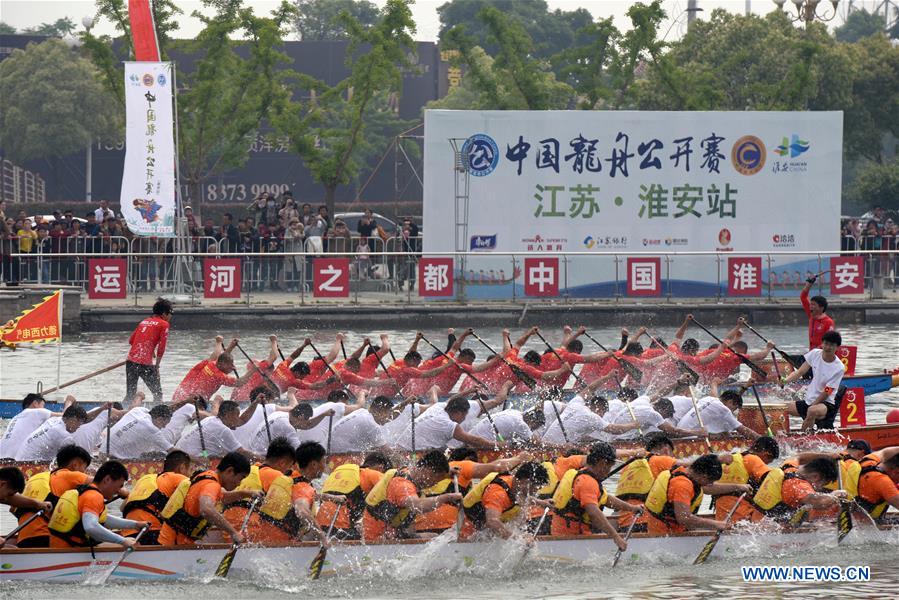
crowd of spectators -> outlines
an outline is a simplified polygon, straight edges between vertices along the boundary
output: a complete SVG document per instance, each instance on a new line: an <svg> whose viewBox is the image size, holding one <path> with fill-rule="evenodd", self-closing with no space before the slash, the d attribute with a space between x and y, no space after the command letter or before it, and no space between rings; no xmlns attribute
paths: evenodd
<svg viewBox="0 0 899 600"><path fill-rule="evenodd" d="M411 217L404 218L401 223L380 222L369 208L360 216L353 232L340 215L332 219L325 205L298 204L289 191L278 198L264 192L248 206L245 215L236 219L232 213L225 213L219 220L198 218L189 205L183 208L193 253L282 254L286 252L306 252L309 256L284 256L277 259L251 256L244 261L244 282L254 290L298 290L303 280L312 281L311 259L329 254L340 254L351 257L354 278L362 280L395 278L403 285L414 286L414 259L421 251L420 229ZM171 239L133 236L121 215L115 214L105 199L96 207L77 217L72 210L55 211L51 217L30 216L22 209L15 215L7 214L5 202L0 202L0 249L3 277L7 283L40 281L65 283L83 281L83 269L73 257L90 254L146 253L169 252L176 250ZM135 257L135 278L147 281L147 288L156 289L171 261L163 257ZM72 254L73 260L39 261L13 255ZM386 252L405 253L410 258L394 257L379 259L375 255Z"/></svg>

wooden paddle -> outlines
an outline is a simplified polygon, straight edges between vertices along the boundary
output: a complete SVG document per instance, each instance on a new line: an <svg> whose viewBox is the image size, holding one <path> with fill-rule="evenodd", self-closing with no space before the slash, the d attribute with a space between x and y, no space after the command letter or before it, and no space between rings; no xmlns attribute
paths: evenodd
<svg viewBox="0 0 899 600"><path fill-rule="evenodd" d="M194 402L195 413L195 417L197 421L199 438L201 446L201 457L208 461L208 453L206 449L205 440L201 421L201 417L199 413L199 405L196 398Z"/></svg>
<svg viewBox="0 0 899 600"><path fill-rule="evenodd" d="M537 537L540 530L551 509L552 508L546 506L538 522L531 539L531 543L526 546L516 566L516 569L525 561L531 550L536 544Z"/></svg>
<svg viewBox="0 0 899 600"><path fill-rule="evenodd" d="M627 361L623 360L614 353L610 351L587 332L583 334L596 344L602 351L610 353L611 357L618 362L627 375L631 377L636 383L640 383L643 376L643 372L635 366Z"/></svg>
<svg viewBox="0 0 899 600"><path fill-rule="evenodd" d="M104 585L117 569L134 550L134 546L130 547L126 548L118 560L111 564L111 566L103 573L94 580L93 577L91 583L94 585ZM145 533L149 530L149 526L144 526L134 538L135 545Z"/></svg>
<svg viewBox="0 0 899 600"><path fill-rule="evenodd" d="M308 570L308 577L311 579L316 580L320 577L327 554L327 549L324 544L322 544L319 551L312 561ZM335 506L335 511L330 522L329 527L325 536L326 540L330 540L330 536L339 513L339 506Z"/></svg>
<svg viewBox="0 0 899 600"><path fill-rule="evenodd" d="M837 519L838 537L838 544L840 544L853 528L853 523L851 515L851 504L848 500L840 499L840 508ZM836 462L838 477L838 489L843 491L843 482L841 461L837 460Z"/></svg>
<svg viewBox="0 0 899 600"><path fill-rule="evenodd" d="M23 529L29 524L36 519L44 514L45 509L40 509L33 514L21 524L19 525L9 533L4 536L2 542L0 542L0 548L2 548L10 538L14 537Z"/></svg>
<svg viewBox="0 0 899 600"><path fill-rule="evenodd" d="M661 342L661 341L652 336L647 330L646 334L652 342L656 344L677 366L681 371L681 372L689 374L693 381L699 381L700 377L699 374L683 361L676 356L665 346Z"/></svg>
<svg viewBox="0 0 899 600"><path fill-rule="evenodd" d="M105 451L107 458L110 454L111 434L111 418L112 404L108 402L107 408L107 412L106 419L107 417L106 430L106 438Z"/></svg>
<svg viewBox="0 0 899 600"><path fill-rule="evenodd" d="M215 576L225 578L228 574L240 544L234 542L228 552L223 558L219 564L215 572ZM259 495L251 502L238 533L242 535L246 529L251 515L262 500L263 496Z"/></svg>
<svg viewBox="0 0 899 600"><path fill-rule="evenodd" d="M503 356L498 354L498 353L473 331L472 332L472 336L488 349L493 355L498 356L503 363L511 370L516 377L530 389L534 389L537 383L535 379L526 373L519 367L510 362Z"/></svg>
<svg viewBox="0 0 899 600"><path fill-rule="evenodd" d="M752 391L756 401L764 422L768 436L773 438L774 434L771 428L766 414L763 407L758 393L755 384L752 384L750 387Z"/></svg>
<svg viewBox="0 0 899 600"><path fill-rule="evenodd" d="M798 359L791 355L786 353L776 346L773 346L773 350L777 351L781 356L795 368L799 368L802 364L802 360ZM771 342L761 334L748 323L745 318L741 317L739 321L758 337L767 344Z"/></svg>
<svg viewBox="0 0 899 600"><path fill-rule="evenodd" d="M309 345L313 350L318 358L322 361L335 378L342 383L340 377L330 364L328 363L310 340ZM357 397L350 390L346 384L343 384L343 389L347 394L355 399Z"/></svg>
<svg viewBox="0 0 899 600"><path fill-rule="evenodd" d="M126 361L122 361L103 368L83 376L59 385L59 386L48 389L43 391L43 394L48 394L70 386L115 369L125 365Z"/></svg>
<svg viewBox="0 0 899 600"><path fill-rule="evenodd" d="M728 349L740 360L740 362L748 366L755 374L764 379L768 376L767 372L745 355L737 352L732 349ZM719 343L723 345L725 343L701 323L694 318L690 320Z"/></svg>
<svg viewBox="0 0 899 600"><path fill-rule="evenodd" d="M717 530L712 538L705 545L693 563L694 565L703 564L714 549L724 530ZM725 520L725 524L729 524L737 507L743 501L747 494L743 493L728 513Z"/></svg>
<svg viewBox="0 0 899 600"><path fill-rule="evenodd" d="M461 541L461 532L463 524L464 518L464 512L461 503L457 510L456 529L457 537L457 541ZM454 492L458 494L460 491L458 480L458 474L453 473L453 480Z"/></svg>
<svg viewBox="0 0 899 600"><path fill-rule="evenodd" d="M641 510L635 514L632 521L627 530L624 540L625 544L627 543L637 523L637 519L644 513L642 507ZM613 569L617 565L623 552L620 547L616 552L613 562L612 567Z"/></svg>
<svg viewBox="0 0 899 600"><path fill-rule="evenodd" d="M705 429L702 419L695 393L693 386L688 386L690 394L691 399L698 422L701 428ZM707 448L710 453L712 452L712 448L708 434L706 432L705 440Z"/></svg>

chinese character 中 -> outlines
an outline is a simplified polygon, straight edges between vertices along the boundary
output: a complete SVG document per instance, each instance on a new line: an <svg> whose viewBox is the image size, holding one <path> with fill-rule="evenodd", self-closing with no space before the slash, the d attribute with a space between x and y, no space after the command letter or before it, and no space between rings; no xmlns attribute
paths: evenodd
<svg viewBox="0 0 899 600"><path fill-rule="evenodd" d="M601 189L591 184L585 186L579 183L577 186L571 187L567 191L577 194L571 198L571 204L569 210L569 217L574 218L580 215L583 218L588 219L600 211L599 207L593 194Z"/></svg>
<svg viewBox="0 0 899 600"><path fill-rule="evenodd" d="M544 293L547 286L551 288L555 283L555 270L552 266L540 261L537 265L529 268L528 277L531 284L538 287L540 293Z"/></svg>
<svg viewBox="0 0 899 600"><path fill-rule="evenodd" d="M685 162L685 169L688 173L690 170L690 156L693 152L691 145L693 138L691 135L686 137L673 140L673 143L677 145L676 152L668 157L675 161L675 167L681 166L680 165L681 158L683 157Z"/></svg>
<svg viewBox="0 0 899 600"><path fill-rule="evenodd" d="M643 203L638 214L641 219L648 210L647 218L668 217L668 191L659 184L653 184L648 188L644 185L640 185L642 192L638 197Z"/></svg>
<svg viewBox="0 0 899 600"><path fill-rule="evenodd" d="M431 263L424 266L423 277L423 283L425 291L441 291L448 286L448 271L449 265L445 264L435 264Z"/></svg>
<svg viewBox="0 0 899 600"><path fill-rule="evenodd" d="M673 216L675 219L690 214L698 218L702 216L694 207L702 201L702 187L697 186L683 185L685 186L674 187L672 191L672 197L676 204L678 211Z"/></svg>
<svg viewBox="0 0 899 600"><path fill-rule="evenodd" d="M736 218L736 195L738 190L731 187L729 183L725 185L724 197L722 198L718 187L713 184L706 190L707 194L708 206L707 215L718 214L719 218Z"/></svg>
<svg viewBox="0 0 899 600"><path fill-rule="evenodd" d="M616 144L624 140L623 149L614 148L610 158L605 160L611 164L610 173L610 177L614 178L619 169L624 176L628 178L628 173L627 160L635 155L632 153L628 153L629 136L620 131L616 138Z"/></svg>
<svg viewBox="0 0 899 600"><path fill-rule="evenodd" d="M557 139L553 138L547 138L539 142L541 148L536 157L536 165L538 169L550 167L554 169L556 173L559 173L559 151L560 145Z"/></svg>
<svg viewBox="0 0 899 600"><path fill-rule="evenodd" d="M733 277L733 290L755 290L758 286L758 270L755 265L749 262L741 262L735 265L732 273Z"/></svg>
<svg viewBox="0 0 899 600"><path fill-rule="evenodd" d="M212 265L210 268L211 275L210 292L214 292L219 291L223 293L230 293L234 291L236 266L232 265Z"/></svg>
<svg viewBox="0 0 899 600"><path fill-rule="evenodd" d="M596 155L596 147L598 139L587 140L582 134L577 134L579 135L568 143L574 151L564 157L565 162L570 161L573 157L572 168L573 172L582 173L585 167L588 172L601 172L601 162Z"/></svg>
<svg viewBox="0 0 899 600"><path fill-rule="evenodd" d="M539 204L534 214L535 217L560 217L564 216L564 212L557 210L557 193L565 190L564 186L543 186L537 183L536 188L539 193L534 193L534 198L538 200ZM544 210L543 202L544 198L542 194L544 191L549 192L549 205L548 210Z"/></svg>
<svg viewBox="0 0 899 600"><path fill-rule="evenodd" d="M709 173L720 173L719 168L719 164L720 160L725 159L724 155L719 152L719 144L724 141L725 137L717 136L713 131L710 136L702 140L700 145L704 150L701 168L707 168Z"/></svg>
<svg viewBox="0 0 899 600"><path fill-rule="evenodd" d="M663 143L658 139L653 139L649 141L639 144L638 149L638 154L643 157L640 164L640 168L641 170L653 167L660 170L661 168L661 160L652 153L663 148Z"/></svg>
<svg viewBox="0 0 899 600"><path fill-rule="evenodd" d="M117 266L106 266L96 265L95 270L94 279L95 291L99 293L119 293L121 290L121 272Z"/></svg>
<svg viewBox="0 0 899 600"><path fill-rule="evenodd" d="M518 162L517 175L521 176L523 161L527 158L527 154L531 146L529 143L523 140L523 136L519 135L517 145L510 147L507 143L506 159L512 162Z"/></svg>
<svg viewBox="0 0 899 600"><path fill-rule="evenodd" d="M858 264L854 263L843 263L835 265L834 272L835 281L834 285L834 289L853 288L857 287L857 280L859 276L859 271Z"/></svg>

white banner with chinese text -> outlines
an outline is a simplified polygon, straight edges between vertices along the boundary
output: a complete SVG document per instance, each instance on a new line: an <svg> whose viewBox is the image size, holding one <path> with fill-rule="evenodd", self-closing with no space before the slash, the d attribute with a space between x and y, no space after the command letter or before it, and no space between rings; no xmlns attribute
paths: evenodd
<svg viewBox="0 0 899 600"><path fill-rule="evenodd" d="M121 211L130 230L138 236L175 237L175 152L172 95L171 62L126 62L125 67L126 118L126 151L121 191Z"/></svg>
<svg viewBox="0 0 899 600"><path fill-rule="evenodd" d="M490 252L544 252L548 255L568 251L628 255L635 252L711 251L747 254L790 251L831 251L839 249L842 148L842 112L467 111L428 110L425 114L424 175L424 253L467 249L484 253L484 259L470 260L462 277L467 285L525 285L517 262L487 258ZM560 267L561 288L571 295L611 295L610 281L625 281L624 263L611 258L589 261L574 257ZM679 288L686 295L704 295L728 287L723 267L713 258L679 258L663 265L659 275L668 281L667 293ZM454 154L449 139L457 139L470 174L467 233L457 224L454 194ZM810 255L805 266L801 258L765 261L760 284L780 286L814 268L815 256Z"/></svg>

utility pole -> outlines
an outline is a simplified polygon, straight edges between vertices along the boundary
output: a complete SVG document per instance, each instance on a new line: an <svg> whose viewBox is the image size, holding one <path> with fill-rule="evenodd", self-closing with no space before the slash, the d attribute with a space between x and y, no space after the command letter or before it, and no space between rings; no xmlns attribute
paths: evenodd
<svg viewBox="0 0 899 600"><path fill-rule="evenodd" d="M688 28L695 18L696 14L700 10L698 7L698 0L688 0L687 15Z"/></svg>

